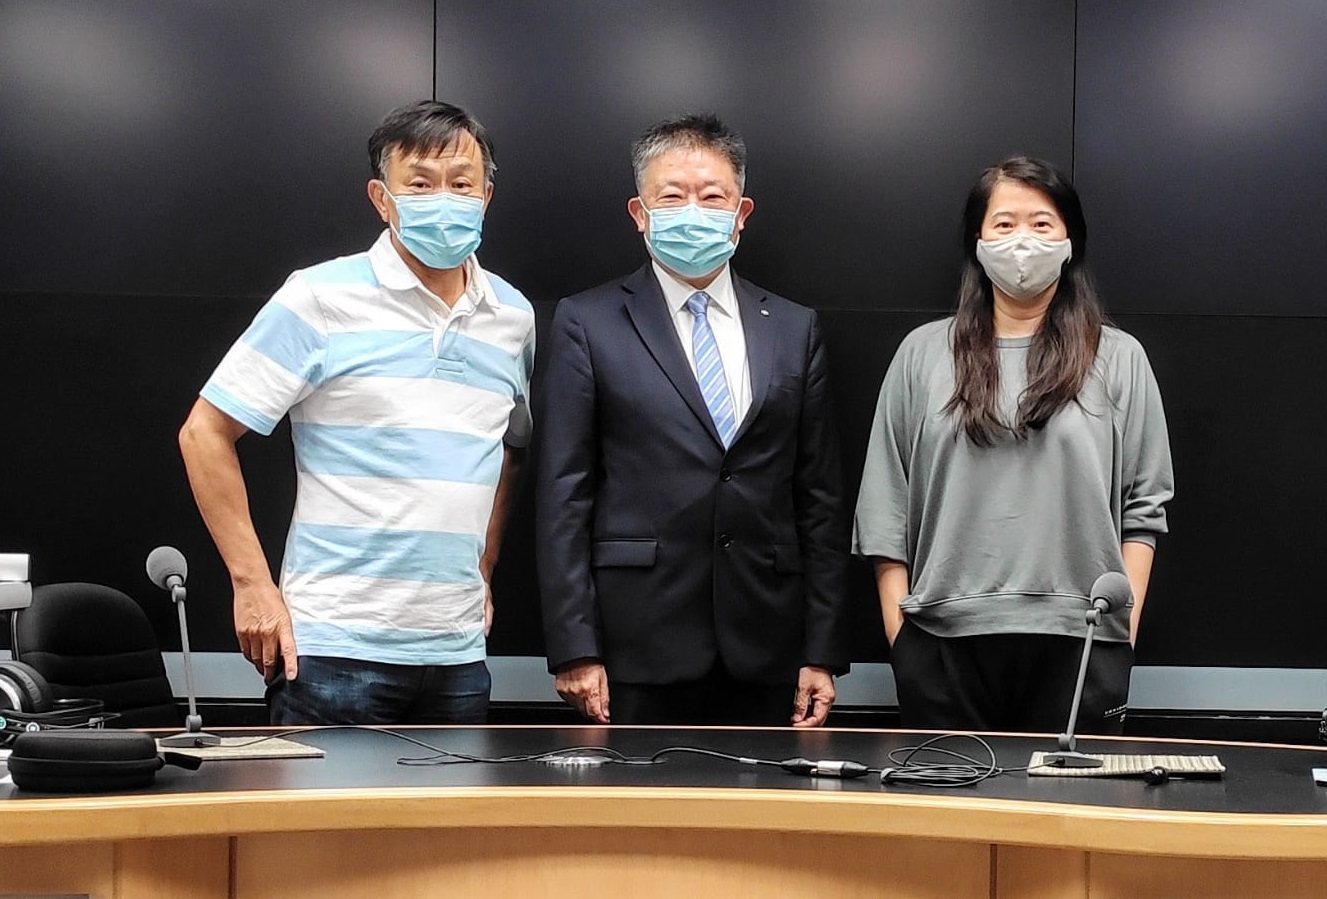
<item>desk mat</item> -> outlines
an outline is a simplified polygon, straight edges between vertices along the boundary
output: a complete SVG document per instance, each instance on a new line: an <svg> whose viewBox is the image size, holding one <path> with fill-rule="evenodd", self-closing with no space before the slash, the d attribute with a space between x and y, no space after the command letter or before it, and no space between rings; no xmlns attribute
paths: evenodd
<svg viewBox="0 0 1327 899"><path fill-rule="evenodd" d="M1170 775L1194 777L1218 777L1227 770L1216 755L1131 754L1088 754L1090 758L1101 759L1101 767L1089 768L1062 767L1046 761L1053 753L1037 751L1032 753L1027 774L1031 776L1103 777L1141 776L1155 768L1164 768Z"/></svg>
<svg viewBox="0 0 1327 899"><path fill-rule="evenodd" d="M278 737L242 736L222 736L220 745L208 747L161 747L163 750L208 760L270 759L285 758L318 758L326 755L323 749Z"/></svg>

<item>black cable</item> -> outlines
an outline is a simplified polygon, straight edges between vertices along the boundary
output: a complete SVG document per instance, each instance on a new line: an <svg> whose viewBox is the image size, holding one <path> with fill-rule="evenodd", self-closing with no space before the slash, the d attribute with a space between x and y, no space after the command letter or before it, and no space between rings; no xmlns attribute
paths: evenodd
<svg viewBox="0 0 1327 899"><path fill-rule="evenodd" d="M649 757L651 762L663 761L662 757L669 754L693 754L713 757L748 765L781 767L783 763L775 760L739 756L698 747L682 746L673 746L662 748Z"/></svg>
<svg viewBox="0 0 1327 899"><path fill-rule="evenodd" d="M14 733L26 731L27 727L34 724L41 730L102 729L104 725L122 717L122 713L103 711L99 702L97 711L59 709L49 712L37 713L6 709L0 711L0 726L8 733L10 729L3 722L16 726Z"/></svg>
<svg viewBox="0 0 1327 899"><path fill-rule="evenodd" d="M947 733L934 736L915 746L898 748L890 751L888 757L893 767L879 769L882 785L903 784L941 788L955 788L972 786L991 778L1022 769L1008 769L998 766L994 750L985 740L975 734L963 733ZM961 752L938 745L943 740L968 739L977 743L985 752L985 761ZM957 760L959 762L926 763L915 761L921 754L933 754Z"/></svg>
<svg viewBox="0 0 1327 899"><path fill-rule="evenodd" d="M687 753L719 758L748 765L778 767L789 773L805 776L850 779L864 776L874 770L858 762L846 760L821 760L815 761L800 757L777 760L734 755L696 747L677 746L658 750L650 759L661 762L661 756L672 753Z"/></svg>
<svg viewBox="0 0 1327 899"><path fill-rule="evenodd" d="M677 746L658 750L650 759L657 761L667 754L682 753L702 755L750 765L778 767L790 773L813 777L854 778L872 774L880 775L882 784L904 784L944 788L969 787L996 776L1027 769L1023 768L1003 768L998 765L994 749L981 736L965 733L947 733L934 736L918 745L891 750L888 755L891 767L879 768L848 760L812 760L797 758L779 760L740 756L695 747ZM942 740L967 739L975 742L985 751L983 760L941 745ZM953 761L929 762L919 760L925 755L937 755Z"/></svg>

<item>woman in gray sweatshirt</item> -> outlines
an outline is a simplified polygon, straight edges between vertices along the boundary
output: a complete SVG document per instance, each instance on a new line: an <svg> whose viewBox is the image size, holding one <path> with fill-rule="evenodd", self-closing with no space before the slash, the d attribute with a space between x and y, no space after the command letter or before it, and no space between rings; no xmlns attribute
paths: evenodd
<svg viewBox="0 0 1327 899"><path fill-rule="evenodd" d="M1174 493L1166 423L1157 384L1143 349L1134 338L1106 323L1086 265L1086 227L1079 199L1069 180L1044 161L1017 156L985 171L969 194L964 217L964 260L956 315L915 329L902 343L881 386L855 519L854 552L872 558L905 726L1056 732L1066 723L1076 677L1092 583L1107 570L1127 575L1135 602L1103 617L1078 721L1083 732L1112 733L1122 728L1137 621L1147 587L1157 535L1167 532L1164 505Z"/></svg>

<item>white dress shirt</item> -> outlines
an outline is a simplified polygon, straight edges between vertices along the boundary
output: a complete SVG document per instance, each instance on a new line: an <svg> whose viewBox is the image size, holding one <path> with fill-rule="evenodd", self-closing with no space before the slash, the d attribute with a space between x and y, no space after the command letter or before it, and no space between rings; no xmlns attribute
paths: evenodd
<svg viewBox="0 0 1327 899"><path fill-rule="evenodd" d="M751 406L752 395L746 351L745 335L729 266L725 265L723 269L703 292L710 297L707 315L723 367L726 381L734 407L735 419L739 428ZM692 373L697 373L692 333L694 317L687 307L687 301L697 292L695 288L677 279L652 259L653 270L662 289L670 314Z"/></svg>

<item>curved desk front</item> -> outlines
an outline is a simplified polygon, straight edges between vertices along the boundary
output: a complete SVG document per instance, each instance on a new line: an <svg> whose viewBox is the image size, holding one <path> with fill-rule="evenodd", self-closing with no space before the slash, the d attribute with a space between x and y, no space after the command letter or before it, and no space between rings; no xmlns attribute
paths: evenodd
<svg viewBox="0 0 1327 899"><path fill-rule="evenodd" d="M1311 767L1327 765L1327 751L1309 748L1085 740L1087 752L1218 753L1229 770L1223 779L1148 786L1139 781L1034 777L1018 770L959 791L882 785L876 780L813 780L712 758L673 755L660 765L564 769L533 762L407 766L397 760L430 753L384 733L350 730L304 732L298 739L326 750L325 758L208 762L197 772L166 768L152 788L131 794L59 798L28 794L0 785L0 893L84 893L101 897L233 897L570 896L677 897L875 896L1022 899L1204 896L1327 896L1327 791L1312 784ZM515 756L592 743L642 757L666 746L691 745L742 756L852 759L883 768L890 750L920 741L905 732L619 728L488 728L410 730L430 744L475 757ZM1002 767L1025 767L1032 750L1048 748L1049 738L991 737Z"/></svg>

